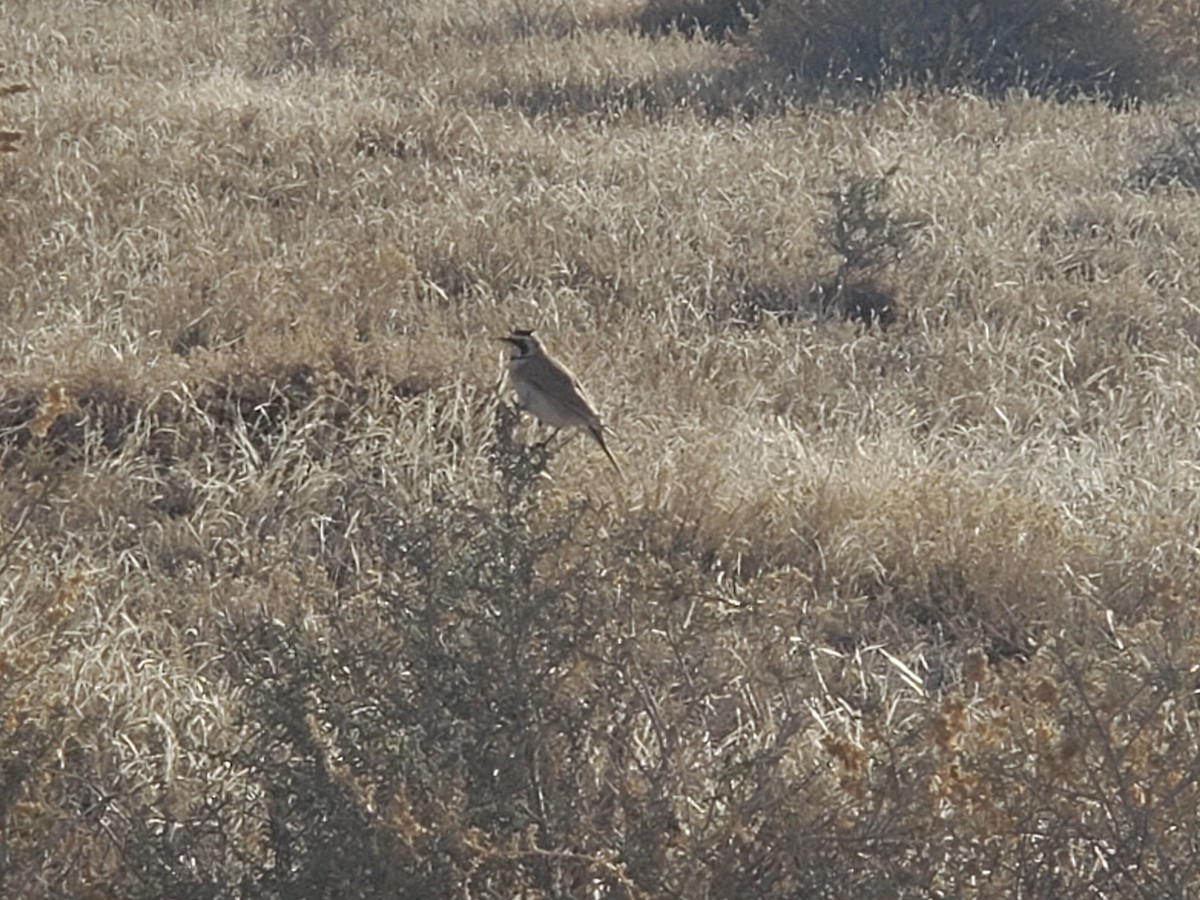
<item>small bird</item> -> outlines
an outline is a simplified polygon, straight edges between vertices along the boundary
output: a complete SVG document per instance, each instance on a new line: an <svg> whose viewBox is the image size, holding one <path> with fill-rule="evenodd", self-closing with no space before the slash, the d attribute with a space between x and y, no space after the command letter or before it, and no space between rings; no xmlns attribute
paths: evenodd
<svg viewBox="0 0 1200 900"><path fill-rule="evenodd" d="M550 357L530 330L514 330L509 336L499 339L512 344L513 352L509 362L509 376L517 395L519 408L531 413L542 422L556 430L564 428L579 428L587 431L602 449L617 472L621 474L620 467L606 445L602 424L573 375L561 364Z"/></svg>

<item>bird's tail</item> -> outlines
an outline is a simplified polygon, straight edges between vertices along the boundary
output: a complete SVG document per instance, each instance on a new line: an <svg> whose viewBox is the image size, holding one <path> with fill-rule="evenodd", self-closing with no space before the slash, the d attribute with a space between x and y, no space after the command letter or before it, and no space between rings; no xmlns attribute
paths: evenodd
<svg viewBox="0 0 1200 900"><path fill-rule="evenodd" d="M589 429L590 433L599 445L605 454L619 476L623 478L623 472L620 466L606 444L602 429L598 426Z"/></svg>

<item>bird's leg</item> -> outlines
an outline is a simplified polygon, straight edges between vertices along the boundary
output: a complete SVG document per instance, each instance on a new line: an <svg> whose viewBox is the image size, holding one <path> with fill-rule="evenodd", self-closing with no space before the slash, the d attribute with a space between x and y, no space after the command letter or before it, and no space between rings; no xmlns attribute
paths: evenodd
<svg viewBox="0 0 1200 900"><path fill-rule="evenodd" d="M555 428L549 436L545 440L535 444L534 446L545 450L558 434L561 429Z"/></svg>

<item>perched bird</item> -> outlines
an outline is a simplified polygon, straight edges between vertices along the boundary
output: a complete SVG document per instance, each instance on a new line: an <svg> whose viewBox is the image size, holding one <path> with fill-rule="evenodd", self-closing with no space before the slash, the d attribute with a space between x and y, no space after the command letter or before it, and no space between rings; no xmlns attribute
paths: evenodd
<svg viewBox="0 0 1200 900"><path fill-rule="evenodd" d="M564 366L550 357L530 330L514 330L509 336L499 339L512 345L513 351L509 363L509 376L517 395L519 408L531 413L542 422L556 430L564 428L578 428L587 431L602 449L617 472L621 473L620 467L606 445L603 427L596 413L586 399L576 379Z"/></svg>

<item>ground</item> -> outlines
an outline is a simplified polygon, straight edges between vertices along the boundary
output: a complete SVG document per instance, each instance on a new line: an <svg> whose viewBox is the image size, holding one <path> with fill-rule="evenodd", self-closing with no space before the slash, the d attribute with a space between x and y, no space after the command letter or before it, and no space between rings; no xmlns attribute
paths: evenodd
<svg viewBox="0 0 1200 900"><path fill-rule="evenodd" d="M0 885L10 897L397 897L1190 896L1199 888L1196 556L1200 523L1200 213L1194 167L1200 104L1186 83L1141 105L903 86L875 93L801 92L756 55L752 36L725 42L641 33L634 2L563 3L41 1L0 5L0 130L19 133L1 156L0 512ZM509 408L500 335L530 327L577 373L609 428L623 479L585 438L553 441Z"/></svg>

